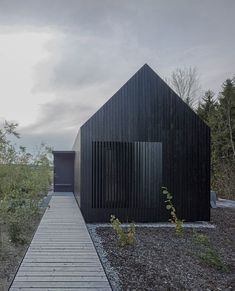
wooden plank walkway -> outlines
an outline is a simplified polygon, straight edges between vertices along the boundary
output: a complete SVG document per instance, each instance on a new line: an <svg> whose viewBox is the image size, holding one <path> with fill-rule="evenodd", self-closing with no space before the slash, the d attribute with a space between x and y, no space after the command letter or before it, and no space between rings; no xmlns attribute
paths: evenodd
<svg viewBox="0 0 235 291"><path fill-rule="evenodd" d="M55 193L50 202L50 207L46 211L37 230L29 248L23 260L10 289L11 291L22 290L51 290L55 291L64 290L111 290L109 283L91 239L79 208L75 200L73 193Z"/></svg>

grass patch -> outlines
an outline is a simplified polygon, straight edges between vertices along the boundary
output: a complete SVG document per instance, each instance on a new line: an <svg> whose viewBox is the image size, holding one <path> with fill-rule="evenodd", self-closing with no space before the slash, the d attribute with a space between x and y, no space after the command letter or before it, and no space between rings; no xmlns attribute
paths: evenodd
<svg viewBox="0 0 235 291"><path fill-rule="evenodd" d="M194 235L194 241L195 245L197 245L199 249L197 252L197 255L201 261L202 261L209 266L221 271L228 272L228 268L224 263L216 251L213 247L209 238L206 234L202 234L195 232Z"/></svg>

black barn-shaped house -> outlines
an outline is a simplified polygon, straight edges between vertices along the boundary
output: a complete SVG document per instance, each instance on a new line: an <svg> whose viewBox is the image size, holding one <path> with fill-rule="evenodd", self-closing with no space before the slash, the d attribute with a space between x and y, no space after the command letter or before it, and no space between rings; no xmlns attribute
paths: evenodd
<svg viewBox="0 0 235 291"><path fill-rule="evenodd" d="M166 186L173 195L173 200L178 216L187 221L210 220L210 129L195 113L148 65L144 66L80 128L73 147L75 153L74 170L74 191L86 222L109 222L111 213L124 222L130 221L141 222L155 222L168 221L169 213L164 202L165 198L161 192L161 186Z"/></svg>

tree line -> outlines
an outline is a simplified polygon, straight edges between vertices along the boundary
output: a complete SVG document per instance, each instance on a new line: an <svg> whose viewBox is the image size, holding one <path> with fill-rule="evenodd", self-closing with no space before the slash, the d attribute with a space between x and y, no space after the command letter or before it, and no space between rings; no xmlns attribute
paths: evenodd
<svg viewBox="0 0 235 291"><path fill-rule="evenodd" d="M176 69L172 74L170 83L176 92L199 116L211 129L211 188L216 191L218 196L229 199L235 199L235 77L233 77L224 81L221 87L221 92L216 96L212 90L207 90L200 99L200 91L199 79L197 71L195 68L185 68L183 69Z"/></svg>

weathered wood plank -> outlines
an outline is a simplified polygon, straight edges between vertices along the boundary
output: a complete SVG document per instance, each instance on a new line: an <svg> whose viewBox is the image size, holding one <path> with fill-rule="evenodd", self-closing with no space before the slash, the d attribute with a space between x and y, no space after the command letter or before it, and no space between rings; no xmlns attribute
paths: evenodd
<svg viewBox="0 0 235 291"><path fill-rule="evenodd" d="M51 251L45 250L47 251L28 251L26 255L27 256L31 255L38 256L48 255L48 254L56 256L59 255L64 256L72 255L74 256L79 255L85 256L83 255L94 256L96 255L92 253L93 250L90 252L86 250L74 250L76 251L71 250L69 251L67 250L62 253L61 251L54 251L56 250Z"/></svg>
<svg viewBox="0 0 235 291"><path fill-rule="evenodd" d="M77 252L82 251L92 252L95 250L91 247L78 247L69 245L68 244L66 248L63 246L55 246L54 248L40 245L35 245L35 247L29 249L29 251L36 252L43 252L48 251L53 252L73 252L73 251Z"/></svg>
<svg viewBox="0 0 235 291"><path fill-rule="evenodd" d="M87 287L76 287L76 289L72 288L67 288L67 286L65 290L65 288L50 288L44 287L46 288L38 287L40 288L35 287L32 289L36 290L45 291L73 291L77 290L82 291L102 291L111 290L110 287L97 287L93 288ZM12 290L10 291L28 291L31 289L29 288L25 288L19 287L21 288L14 287L10 289Z"/></svg>
<svg viewBox="0 0 235 291"><path fill-rule="evenodd" d="M35 258L26 258L24 259L25 263L65 263L69 262L74 263L95 263L99 260L96 260L92 258L80 258L82 259L76 258L75 259L69 258L37 258L39 259Z"/></svg>
<svg viewBox="0 0 235 291"><path fill-rule="evenodd" d="M96 276L98 277L92 276L63 276L57 276L51 275L53 276L26 276L20 277L22 276L16 276L15 281L16 282L79 282L77 281L82 282L107 282L107 280L106 276Z"/></svg>
<svg viewBox="0 0 235 291"><path fill-rule="evenodd" d="M61 262L57 262L41 263L23 262L21 266L28 267L63 267L74 267L74 268L82 266L85 267L100 267L101 265L101 263L95 262L75 262L77 263L71 262L65 262L67 263Z"/></svg>
<svg viewBox="0 0 235 291"><path fill-rule="evenodd" d="M41 273L42 272L75 272L73 273L80 272L95 272L100 273L98 272L103 272L102 266L91 266L93 265L85 266L70 266L66 265L68 266L21 266L19 272L25 272L30 273L37 272Z"/></svg>
<svg viewBox="0 0 235 291"><path fill-rule="evenodd" d="M37 288L45 287L52 288L61 288L63 287L67 289L68 288L81 288L87 287L85 288L92 287L103 287L110 287L108 281L98 281L94 282L88 281L66 282L40 282L36 281L32 282L24 282L14 281L12 285L12 287L18 287Z"/></svg>
<svg viewBox="0 0 235 291"><path fill-rule="evenodd" d="M62 277L67 276L71 277L71 276L75 277L76 275L76 278L80 276L85 277L103 277L104 275L103 271L102 269L99 273L97 270L91 272L90 270L88 271L73 271L75 270L67 271L46 271L42 270L41 272L39 271L33 271L35 272L29 271L22 271L18 272L17 277L52 277L50 276L58 277L56 276Z"/></svg>
<svg viewBox="0 0 235 291"><path fill-rule="evenodd" d="M66 257L83 258L97 258L95 254L89 253L84 253L80 252L74 253L66 252L68 253L52 253L48 252L34 253L30 252L26 254L25 258L30 258L28 257L37 258L49 257L51 258L55 257L56 258Z"/></svg>

